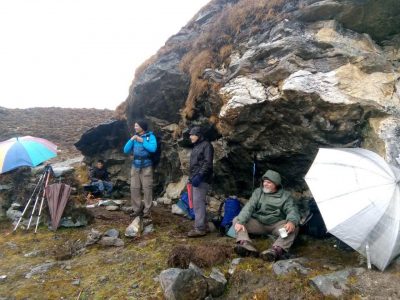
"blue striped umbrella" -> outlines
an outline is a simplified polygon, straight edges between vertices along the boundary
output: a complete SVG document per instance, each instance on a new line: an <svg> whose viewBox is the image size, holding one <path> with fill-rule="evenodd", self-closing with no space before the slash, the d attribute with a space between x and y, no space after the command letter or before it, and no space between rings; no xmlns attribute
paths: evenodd
<svg viewBox="0 0 400 300"><path fill-rule="evenodd" d="M57 156L57 146L45 139L29 136L25 136L10 139L0 143L0 174L14 169L21 166L29 166L34 167L47 160Z"/></svg>

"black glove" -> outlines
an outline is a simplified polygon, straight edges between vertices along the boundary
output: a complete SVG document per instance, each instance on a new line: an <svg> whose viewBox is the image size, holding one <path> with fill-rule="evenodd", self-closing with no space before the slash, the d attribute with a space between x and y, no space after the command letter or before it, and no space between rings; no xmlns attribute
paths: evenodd
<svg viewBox="0 0 400 300"><path fill-rule="evenodd" d="M198 174L194 176L191 181L193 186L196 187L198 187L201 183L203 180L203 176L202 174Z"/></svg>

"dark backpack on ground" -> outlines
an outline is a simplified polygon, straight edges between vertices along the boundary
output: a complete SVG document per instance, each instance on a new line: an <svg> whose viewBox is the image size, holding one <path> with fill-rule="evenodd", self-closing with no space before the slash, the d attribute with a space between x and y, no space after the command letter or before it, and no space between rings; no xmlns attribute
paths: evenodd
<svg viewBox="0 0 400 300"><path fill-rule="evenodd" d="M321 214L315 201L313 201L309 204L310 212L311 214L312 212L312 216L309 220L304 226L305 233L311 236L318 238L324 238L329 236L324 222Z"/></svg>

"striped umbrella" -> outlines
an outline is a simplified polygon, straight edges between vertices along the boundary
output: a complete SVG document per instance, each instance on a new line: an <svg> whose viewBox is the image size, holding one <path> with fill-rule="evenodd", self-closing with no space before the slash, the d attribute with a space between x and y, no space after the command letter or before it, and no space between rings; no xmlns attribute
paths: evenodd
<svg viewBox="0 0 400 300"><path fill-rule="evenodd" d="M7 172L21 166L29 166L34 167L47 160L57 156L57 146L45 139L29 136L25 136L10 139L0 143L0 174Z"/></svg>

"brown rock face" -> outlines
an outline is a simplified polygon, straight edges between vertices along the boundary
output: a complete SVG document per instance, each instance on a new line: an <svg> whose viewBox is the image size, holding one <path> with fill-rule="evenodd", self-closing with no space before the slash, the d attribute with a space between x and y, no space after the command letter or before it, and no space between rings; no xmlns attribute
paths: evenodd
<svg viewBox="0 0 400 300"><path fill-rule="evenodd" d="M254 0L220 1L215 0L204 8L145 65L137 73L124 106L128 123L145 116L151 120L153 128L163 136L163 163L158 174L161 185L177 179L188 171L183 166L187 158L186 151L189 145L186 128L196 124L205 126L207 135L213 142L215 149L215 170L214 191L229 194L249 195L253 187L252 167L256 166L255 183L266 169L271 168L283 173L284 186L300 190L306 187L303 179L319 147L365 147L377 152L395 165L400 154L399 132L400 98L400 7L395 0L358 0L338 1L294 0L258 1Z"/></svg>

